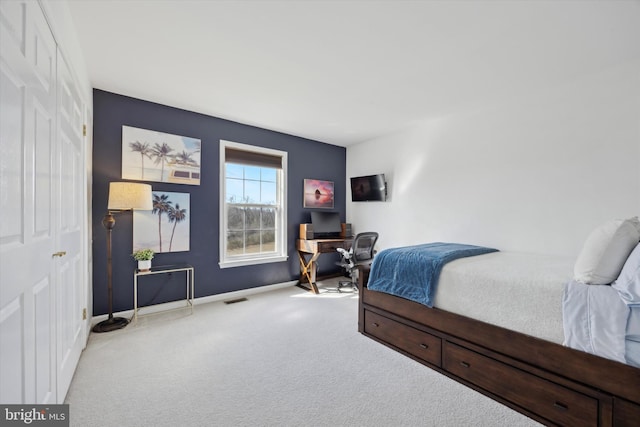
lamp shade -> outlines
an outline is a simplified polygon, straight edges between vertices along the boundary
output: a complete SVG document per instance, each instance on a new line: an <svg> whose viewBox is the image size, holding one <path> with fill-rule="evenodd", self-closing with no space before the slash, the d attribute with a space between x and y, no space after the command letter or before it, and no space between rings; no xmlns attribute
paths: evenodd
<svg viewBox="0 0 640 427"><path fill-rule="evenodd" d="M152 197L152 189L151 185L145 184L126 182L111 182L109 188L108 210L153 210Z"/></svg>

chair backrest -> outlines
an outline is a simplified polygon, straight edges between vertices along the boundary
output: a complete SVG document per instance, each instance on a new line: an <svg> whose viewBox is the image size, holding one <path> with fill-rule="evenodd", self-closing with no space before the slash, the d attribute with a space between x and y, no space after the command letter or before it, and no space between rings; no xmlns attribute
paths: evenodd
<svg viewBox="0 0 640 427"><path fill-rule="evenodd" d="M373 259L374 253L374 249L378 236L378 232L364 232L356 235L353 242L352 246L353 250L353 256L355 263L366 261Z"/></svg>

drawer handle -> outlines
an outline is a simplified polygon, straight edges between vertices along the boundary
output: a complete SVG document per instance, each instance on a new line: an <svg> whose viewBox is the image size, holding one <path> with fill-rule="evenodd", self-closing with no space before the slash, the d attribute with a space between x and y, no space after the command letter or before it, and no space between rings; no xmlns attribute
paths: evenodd
<svg viewBox="0 0 640 427"><path fill-rule="evenodd" d="M428 349L429 346L426 344L420 344L420 347L423 349Z"/></svg>
<svg viewBox="0 0 640 427"><path fill-rule="evenodd" d="M568 410L568 406L562 403L556 401L554 404L554 407L560 410L564 411Z"/></svg>
<svg viewBox="0 0 640 427"><path fill-rule="evenodd" d="M372 325L377 328L378 327L380 326L378 323L374 322L373 321Z"/></svg>
<svg viewBox="0 0 640 427"><path fill-rule="evenodd" d="M470 368L470 364L466 362L462 361L461 363L460 361L460 365L464 367L465 368Z"/></svg>

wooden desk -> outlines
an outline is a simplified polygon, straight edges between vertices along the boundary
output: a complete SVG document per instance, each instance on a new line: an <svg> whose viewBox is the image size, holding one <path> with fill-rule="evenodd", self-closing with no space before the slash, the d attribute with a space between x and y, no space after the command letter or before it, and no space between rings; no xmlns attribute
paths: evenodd
<svg viewBox="0 0 640 427"><path fill-rule="evenodd" d="M315 294L319 293L316 283L317 260L322 253L337 253L338 248L350 249L353 241L353 238L340 238L336 239L314 239L312 240L298 239L296 245L300 263L301 274L299 283L309 282L310 290ZM308 255L311 258L307 259Z"/></svg>

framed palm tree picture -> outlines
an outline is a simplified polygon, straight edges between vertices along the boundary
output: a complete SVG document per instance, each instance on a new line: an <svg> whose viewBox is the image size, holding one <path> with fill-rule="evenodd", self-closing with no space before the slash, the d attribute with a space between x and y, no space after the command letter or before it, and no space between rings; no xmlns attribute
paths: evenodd
<svg viewBox="0 0 640 427"><path fill-rule="evenodd" d="M189 251L190 239L190 193L185 193L152 191L153 211L146 211L134 210L133 217L133 251L149 248L157 253Z"/></svg>
<svg viewBox="0 0 640 427"><path fill-rule="evenodd" d="M200 185L201 140L194 138L126 126L122 126L122 178L134 180L164 182L180 184Z"/></svg>

